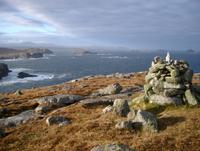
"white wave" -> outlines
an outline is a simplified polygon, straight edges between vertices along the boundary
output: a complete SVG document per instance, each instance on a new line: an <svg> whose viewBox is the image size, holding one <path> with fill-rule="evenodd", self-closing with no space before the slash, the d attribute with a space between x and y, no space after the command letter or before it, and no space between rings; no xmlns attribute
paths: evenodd
<svg viewBox="0 0 200 151"><path fill-rule="evenodd" d="M15 68L17 69L12 69L11 68L12 72L10 72L8 76L3 78L0 82L0 86L5 86L14 84L19 83L26 83L36 81L49 80L54 78L55 77L54 74L42 73L32 73L33 70L32 69L22 68ZM36 77L29 77L22 79L18 78L17 76L19 72L25 72L23 71L27 71L31 74L34 74L38 76Z"/></svg>
<svg viewBox="0 0 200 151"><path fill-rule="evenodd" d="M108 56L106 57L102 57L100 58L107 59L128 59L128 57L126 56Z"/></svg>
<svg viewBox="0 0 200 151"><path fill-rule="evenodd" d="M54 54L44 54L43 57L35 58L24 58L10 59L3 59L0 61L7 62L13 62L18 61L31 60L38 60L49 59L51 57L57 56Z"/></svg>

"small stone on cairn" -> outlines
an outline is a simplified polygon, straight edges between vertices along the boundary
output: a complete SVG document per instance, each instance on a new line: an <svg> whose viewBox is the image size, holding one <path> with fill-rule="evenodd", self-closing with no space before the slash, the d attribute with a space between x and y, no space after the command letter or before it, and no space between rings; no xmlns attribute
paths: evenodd
<svg viewBox="0 0 200 151"><path fill-rule="evenodd" d="M165 60L160 58L161 57L156 56L152 62L151 66L145 78L146 85L145 83L144 87L145 95L151 103L154 103L162 105L171 104L179 105L183 104L187 104L196 105L200 103L199 100L200 96L194 90L192 86L192 82L193 72L189 67L189 65L186 61L182 60L172 60L169 51L166 56Z"/></svg>

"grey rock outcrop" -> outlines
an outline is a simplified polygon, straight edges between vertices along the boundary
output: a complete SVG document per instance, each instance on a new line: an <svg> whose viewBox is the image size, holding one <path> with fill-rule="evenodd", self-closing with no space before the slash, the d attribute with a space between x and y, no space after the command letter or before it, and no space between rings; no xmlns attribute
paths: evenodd
<svg viewBox="0 0 200 151"><path fill-rule="evenodd" d="M125 145L121 144L106 144L104 145L100 145L91 149L90 151L133 151L135 150L130 148Z"/></svg>
<svg viewBox="0 0 200 151"><path fill-rule="evenodd" d="M60 116L51 116L46 119L46 123L48 126L55 125L64 126L70 124L70 121L64 117Z"/></svg>
<svg viewBox="0 0 200 151"><path fill-rule="evenodd" d="M75 103L81 100L82 98L83 100L83 97L78 95L53 95L55 96L50 96L34 99L33 101L37 102L40 105L34 110L38 113L44 113L53 109L54 109L65 106Z"/></svg>
<svg viewBox="0 0 200 151"><path fill-rule="evenodd" d="M1 119L0 120L0 127L6 128L10 127L14 127L20 124L25 123L29 120L30 120L36 117L35 114L34 110L27 110L29 111L25 111L17 115Z"/></svg>

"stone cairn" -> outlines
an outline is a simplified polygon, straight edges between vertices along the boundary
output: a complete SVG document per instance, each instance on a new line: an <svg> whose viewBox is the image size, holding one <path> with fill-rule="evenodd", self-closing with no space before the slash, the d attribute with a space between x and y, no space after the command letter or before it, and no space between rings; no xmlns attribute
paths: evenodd
<svg viewBox="0 0 200 151"><path fill-rule="evenodd" d="M199 96L194 90L192 84L193 71L190 69L189 65L186 61L182 60L172 60L168 51L166 58L162 59L158 56L154 58L145 79L146 84L144 85L145 97L146 98L151 102L149 103L154 103L162 105L170 104L174 104L178 105L183 104L188 104L195 105L199 104Z"/></svg>

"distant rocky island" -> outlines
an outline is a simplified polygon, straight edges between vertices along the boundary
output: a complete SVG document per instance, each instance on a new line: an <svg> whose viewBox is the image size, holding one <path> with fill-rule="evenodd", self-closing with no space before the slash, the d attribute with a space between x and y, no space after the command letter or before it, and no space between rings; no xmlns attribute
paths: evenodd
<svg viewBox="0 0 200 151"><path fill-rule="evenodd" d="M26 58L24 59L31 58L39 58L44 57L44 54L50 54L54 53L50 50L45 48L25 48L21 49L5 48L0 48L0 60L7 59L15 59Z"/></svg>
<svg viewBox="0 0 200 151"><path fill-rule="evenodd" d="M72 52L73 54L77 56L90 55L97 55L98 53L94 51L92 51L82 48L75 48L77 49L73 49Z"/></svg>

